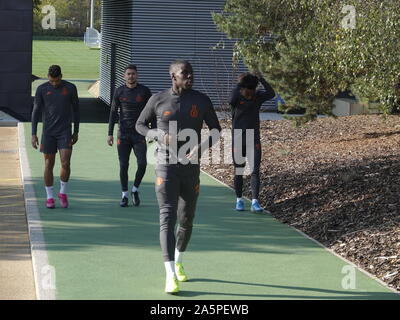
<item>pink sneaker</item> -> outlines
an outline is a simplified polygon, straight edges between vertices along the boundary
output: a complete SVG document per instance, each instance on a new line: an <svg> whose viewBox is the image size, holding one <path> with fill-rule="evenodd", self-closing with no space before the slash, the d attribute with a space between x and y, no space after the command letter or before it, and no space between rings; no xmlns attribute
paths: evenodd
<svg viewBox="0 0 400 320"><path fill-rule="evenodd" d="M68 202L67 195L62 193L59 193L58 196L62 208L68 208Z"/></svg>
<svg viewBox="0 0 400 320"><path fill-rule="evenodd" d="M53 198L49 198L51 199L47 199L46 204L46 208L50 209L54 209L55 207L55 202Z"/></svg>

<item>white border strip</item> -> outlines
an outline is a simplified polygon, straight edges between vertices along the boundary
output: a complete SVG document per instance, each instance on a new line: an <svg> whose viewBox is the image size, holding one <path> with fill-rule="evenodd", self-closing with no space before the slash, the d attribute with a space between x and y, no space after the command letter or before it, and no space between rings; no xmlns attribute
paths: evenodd
<svg viewBox="0 0 400 320"><path fill-rule="evenodd" d="M32 180L31 172L27 155L25 139L24 124L20 122L18 125L19 151L22 183L24 191L25 204L31 249L32 260L36 292L36 296L38 300L56 300L56 292L54 288L51 284L52 280L52 275L49 275L49 265L48 256L45 243L41 221Z"/></svg>
<svg viewBox="0 0 400 320"><path fill-rule="evenodd" d="M321 243L314 239L309 236L303 232L292 226L285 224L287 226L301 234L303 236L312 241L327 251L348 264L352 266L369 277L373 279L389 290L396 294L400 295L400 293L393 288L387 285L385 282L378 278L374 275L365 270L361 267L348 260L337 253L331 249L328 248ZM235 191L234 188L233 188L209 174L203 170L201 170L201 172L218 182L223 185L234 191ZM277 221L277 222L282 224L283 223L278 220L274 217L275 216L270 215L271 217ZM244 198L251 202L251 200L246 197L242 197Z"/></svg>

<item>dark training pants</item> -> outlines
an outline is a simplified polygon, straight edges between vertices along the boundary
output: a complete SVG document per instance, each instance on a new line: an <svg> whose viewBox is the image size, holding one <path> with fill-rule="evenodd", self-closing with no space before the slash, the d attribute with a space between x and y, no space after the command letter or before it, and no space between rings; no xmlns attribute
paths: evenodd
<svg viewBox="0 0 400 320"><path fill-rule="evenodd" d="M155 189L160 211L160 242L164 261L174 261L175 247L181 252L185 251L191 236L197 200L199 193L200 181L199 177L200 173L200 169L199 165L166 164L168 165L158 165L156 168L156 178ZM177 221L178 227L175 233L175 227Z"/></svg>
<svg viewBox="0 0 400 320"><path fill-rule="evenodd" d="M243 193L243 174L238 173L245 168L246 162L243 161L245 157L249 163L251 171L250 184L252 196L252 199L258 199L259 195L260 183L260 168L262 153L261 144L259 139L254 140L254 145L250 147L252 147L255 153L252 155L246 153L246 141L247 140L243 139L241 149L233 143L232 152L233 159L235 171L234 182L234 186L237 198L241 198Z"/></svg>
<svg viewBox="0 0 400 320"><path fill-rule="evenodd" d="M128 177L129 161L132 148L137 160L137 169L134 182L134 187L139 187L140 184L144 176L146 170L147 162L146 153L147 155L147 147L145 139L143 136L138 135L118 134L117 146L120 166L120 179L122 191L128 191Z"/></svg>

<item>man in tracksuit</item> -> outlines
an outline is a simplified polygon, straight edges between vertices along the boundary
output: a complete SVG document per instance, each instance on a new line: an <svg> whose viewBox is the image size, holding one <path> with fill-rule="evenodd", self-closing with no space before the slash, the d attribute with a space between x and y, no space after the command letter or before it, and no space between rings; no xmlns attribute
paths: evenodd
<svg viewBox="0 0 400 320"><path fill-rule="evenodd" d="M60 180L60 191L58 196L62 208L68 208L67 185L71 174L70 163L72 152L72 145L78 141L79 124L80 120L79 111L79 103L76 86L69 82L62 80L61 66L53 65L49 67L48 76L49 81L39 86L36 91L32 116L32 134L31 143L36 150L40 144L37 135L37 127L41 113L42 117L43 127L40 146L40 150L44 155L45 164L44 179L46 192L47 196L46 207L50 209L55 208L55 203L53 195L53 187L54 179L53 172L55 161L55 156L58 150L60 154L61 165ZM72 134L72 121L74 121L74 129Z"/></svg>
<svg viewBox="0 0 400 320"><path fill-rule="evenodd" d="M170 65L170 76L172 80L172 87L151 97L136 124L137 131L146 136L156 140L158 144L155 189L160 211L160 241L166 272L166 280L165 293L179 293L179 286L178 281L186 281L187 277L182 266L182 256L190 240L199 190L199 179L200 171L199 160L201 153L215 143L221 130L219 122L211 101L207 95L192 89L193 83L193 69L189 62L182 60L177 60ZM199 144L203 121L211 131L209 139ZM146 125L155 116L157 120L157 130L150 130ZM175 234L175 225L177 221L179 225Z"/></svg>
<svg viewBox="0 0 400 320"><path fill-rule="evenodd" d="M229 103L232 109L232 139L233 141L232 152L235 171L234 181L234 185L237 198L236 205L236 210L240 211L244 211L244 203L242 198L243 180L244 169L246 164L246 156L251 170L251 176L250 181L252 197L251 211L256 212L264 212L258 201L260 185L260 174L259 172L262 152L260 138L260 125L259 114L261 105L266 101L271 99L276 95L272 88L259 73L254 74L246 73L240 76L237 87L232 92ZM259 81L265 89L256 91Z"/></svg>
<svg viewBox="0 0 400 320"><path fill-rule="evenodd" d="M111 147L114 142L113 135L114 125L119 116L119 127L117 141L117 145L120 167L120 178L122 193L122 198L120 202L121 207L128 207L128 172L130 155L133 148L137 161L137 169L133 186L131 192L133 204L137 207L140 203L138 188L145 174L147 163L147 148L145 138L137 132L135 128L136 122L142 110L151 96L151 92L149 88L137 82L138 75L136 66L131 64L126 67L124 73L125 84L116 89L113 98L109 117L108 136L107 142Z"/></svg>

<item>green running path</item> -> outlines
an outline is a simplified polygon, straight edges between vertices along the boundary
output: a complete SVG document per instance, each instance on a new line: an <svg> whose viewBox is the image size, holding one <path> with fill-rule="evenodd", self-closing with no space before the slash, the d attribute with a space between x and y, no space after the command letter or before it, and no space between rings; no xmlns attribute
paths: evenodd
<svg viewBox="0 0 400 320"><path fill-rule="evenodd" d="M55 268L56 299L136 299L156 300L169 299L214 299L218 300L249 299L400 299L398 295L364 273L356 270L354 281L355 289L346 289L347 280L353 270L347 263L291 228L266 215L253 214L248 211L240 213L233 210L235 198L233 191L205 174L201 174L201 187L192 239L184 259L184 265L190 279L188 283L182 283L180 295L172 296L164 293L165 272L159 242L159 215L154 190L154 167L149 165L140 190L142 205L137 207L120 208L119 166L116 147L110 147L106 144L107 124L81 124L80 138L73 151L71 179L69 185L70 209L59 208L52 210L45 209L45 192L42 179L43 165L42 155L30 146L30 124L24 124L26 147L46 244L49 264ZM57 154L55 173L55 196L59 189L59 159ZM131 155L130 179L135 175L135 157Z"/></svg>

